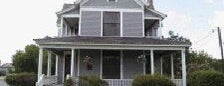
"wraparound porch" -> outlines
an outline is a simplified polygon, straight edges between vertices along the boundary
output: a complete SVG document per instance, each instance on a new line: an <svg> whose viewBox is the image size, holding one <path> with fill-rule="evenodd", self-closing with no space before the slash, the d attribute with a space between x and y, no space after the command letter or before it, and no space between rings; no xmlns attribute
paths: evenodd
<svg viewBox="0 0 224 86"><path fill-rule="evenodd" d="M186 86L186 65L185 60L186 54L185 56L186 49L185 47L177 46L126 46L117 46L106 45L102 46L98 45L93 46L89 45L74 46L68 45L70 46L61 46L43 45L45 46L40 46L38 74L38 81L36 85L41 86L42 83L49 84L55 83L59 84L63 82L66 78L67 74L68 75L75 79L80 76L85 75L98 75L101 79L105 79L110 85L111 86L130 86L133 78L137 75L144 74L158 74L158 73L162 75L165 71L163 69L163 58L170 58L170 76L171 80L177 84L177 86ZM108 74L104 74L105 69L103 65L105 57L104 55L104 51L116 51L120 53L116 53L115 57L118 56L119 60L117 60L119 64L117 64L117 71L120 70L114 75L118 75L115 77L111 77L114 79L109 79L111 78L110 76L108 80L105 76L109 76ZM45 77L43 76L42 71L43 51L44 49L48 50L48 58L52 58L51 57L52 54L56 55L56 71L55 76L52 76L50 72L51 71L50 67L51 59L48 59L48 64L49 62L47 76ZM174 59L173 55L177 51L180 55L180 60L182 72L181 74L182 78L175 79L174 65L173 61ZM92 58L94 65L88 69L88 65L83 60L88 57ZM135 63L135 67L131 66L131 68L136 68L134 69L129 69L129 65L131 64L125 64L128 63ZM142 60L138 59L141 57L145 57L148 59L146 62L142 62ZM127 73L127 71L132 71L131 73ZM138 71L134 71L137 67ZM97 52L99 53L93 53L93 51ZM164 54L164 52L167 53L168 51L168 54ZM132 56L128 56L126 55L131 55ZM106 55L109 56L111 55ZM90 72L93 71L95 72Z"/></svg>

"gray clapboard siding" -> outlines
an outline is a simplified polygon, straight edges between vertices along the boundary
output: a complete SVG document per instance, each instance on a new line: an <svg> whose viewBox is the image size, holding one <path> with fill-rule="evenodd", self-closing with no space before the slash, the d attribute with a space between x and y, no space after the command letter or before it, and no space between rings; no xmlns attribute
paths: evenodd
<svg viewBox="0 0 224 86"><path fill-rule="evenodd" d="M132 50L134 51L128 50L130 51L123 51L123 56L124 54L123 59L123 65L124 79L133 79L135 76L143 74L143 65L142 63L138 63L137 61L137 57L143 54L143 51L136 51Z"/></svg>
<svg viewBox="0 0 224 86"><path fill-rule="evenodd" d="M142 15L142 13L140 12L124 12L123 15L123 36L127 37L131 36L132 38L132 36L137 37L142 37L143 35L143 23L142 18L143 20Z"/></svg>
<svg viewBox="0 0 224 86"><path fill-rule="evenodd" d="M113 8L111 7L116 8L141 8L141 6L137 4L134 0L116 0L119 2L108 2L108 0L89 0L89 1L85 3L82 7L95 7L100 8L98 7L102 8L106 8L104 7L109 8Z"/></svg>
<svg viewBox="0 0 224 86"><path fill-rule="evenodd" d="M80 50L80 74L81 76L85 76L92 75L100 77L100 50ZM93 66L92 70L87 70L86 62L85 64L83 61L85 56L86 57L87 56L94 58L93 59Z"/></svg>
<svg viewBox="0 0 224 86"><path fill-rule="evenodd" d="M99 11L82 11L81 16L82 14L81 19L81 36L101 36L101 12Z"/></svg>

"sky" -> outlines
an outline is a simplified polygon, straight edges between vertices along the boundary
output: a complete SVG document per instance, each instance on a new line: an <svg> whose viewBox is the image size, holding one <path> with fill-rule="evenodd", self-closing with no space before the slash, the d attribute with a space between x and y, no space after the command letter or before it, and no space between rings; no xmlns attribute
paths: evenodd
<svg viewBox="0 0 224 86"><path fill-rule="evenodd" d="M52 37L57 35L57 31L56 22L57 18L55 13L61 10L64 3L72 3L76 0L1 0L0 3L0 37L1 41L0 48L0 60L4 63L10 63L13 54L15 54L17 50L23 50L26 45L31 44L35 44L34 39L38 38L42 38L48 35ZM217 30L211 31L218 26L224 29L224 4L224 0L154 0L154 4L156 9L157 10L168 15L168 17L163 20L163 25L162 32L165 37L167 37L170 30L171 30L191 40L193 44L192 45L192 50L204 50L215 58L221 58L219 49L218 42ZM222 31L224 35L224 30Z"/></svg>

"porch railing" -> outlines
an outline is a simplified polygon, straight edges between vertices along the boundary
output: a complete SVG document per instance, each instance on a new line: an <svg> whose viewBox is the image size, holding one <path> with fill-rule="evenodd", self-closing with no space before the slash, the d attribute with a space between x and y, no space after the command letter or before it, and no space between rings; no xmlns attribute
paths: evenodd
<svg viewBox="0 0 224 86"><path fill-rule="evenodd" d="M36 84L36 86L38 86L51 85L57 83L57 76L48 76L48 77L43 74L39 77L41 78L39 80Z"/></svg>
<svg viewBox="0 0 224 86"><path fill-rule="evenodd" d="M106 79L104 80L108 82L109 86L131 86L133 80L131 79ZM182 79L172 79L173 83L177 84L175 85L178 86L183 86L183 82Z"/></svg>
<svg viewBox="0 0 224 86"><path fill-rule="evenodd" d="M133 80L131 79L105 79L105 81L107 81L109 86L131 86Z"/></svg>
<svg viewBox="0 0 224 86"><path fill-rule="evenodd" d="M183 80L181 79L172 79L173 83L177 84L175 85L178 86L183 86Z"/></svg>

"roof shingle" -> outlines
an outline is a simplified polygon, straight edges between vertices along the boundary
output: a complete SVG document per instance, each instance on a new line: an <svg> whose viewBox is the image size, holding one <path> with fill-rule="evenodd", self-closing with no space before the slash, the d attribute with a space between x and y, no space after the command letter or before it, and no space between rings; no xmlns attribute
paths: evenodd
<svg viewBox="0 0 224 86"><path fill-rule="evenodd" d="M182 45L187 46L185 45L190 46L191 44L191 42L185 41L186 42L178 41L171 40L165 39L150 38L142 37L95 37L79 36L75 36L71 37L65 37L51 38L47 37L49 38L38 39L34 39L37 43L38 44L42 44L50 42L52 43L53 42L67 42L77 44L131 44L148 45Z"/></svg>

